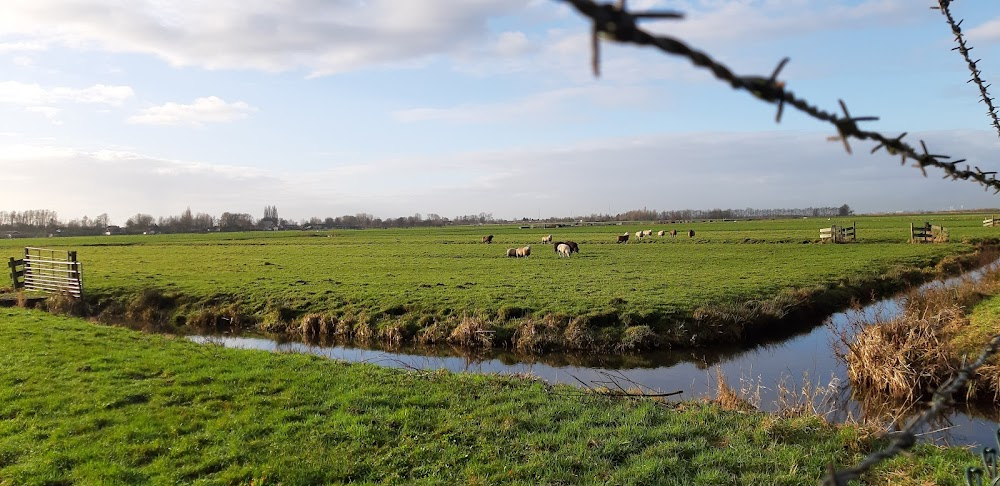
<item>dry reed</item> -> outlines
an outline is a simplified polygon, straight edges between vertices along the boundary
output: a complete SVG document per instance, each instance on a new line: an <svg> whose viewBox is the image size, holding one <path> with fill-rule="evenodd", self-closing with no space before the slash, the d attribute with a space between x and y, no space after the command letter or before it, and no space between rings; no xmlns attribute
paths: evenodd
<svg viewBox="0 0 1000 486"><path fill-rule="evenodd" d="M892 401L911 403L925 397L957 372L963 365L959 335L970 325L966 311L985 298L1000 291L1000 271L990 267L979 280L965 279L952 286L939 285L920 291L912 291L903 298L901 315L889 319L879 316L869 320L861 319L851 323L840 335L840 352L847 364L847 375L854 387L869 395L880 395ZM1000 398L1000 366L990 364L979 369L976 377L966 387L965 400Z"/></svg>

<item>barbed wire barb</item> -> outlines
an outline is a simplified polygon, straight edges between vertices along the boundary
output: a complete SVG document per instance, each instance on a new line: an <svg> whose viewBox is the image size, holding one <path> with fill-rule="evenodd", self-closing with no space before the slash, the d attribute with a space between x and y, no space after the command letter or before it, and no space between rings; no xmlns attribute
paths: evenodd
<svg viewBox="0 0 1000 486"><path fill-rule="evenodd" d="M993 100L988 91L990 84L985 84L980 77L982 71L978 69L978 63L982 60L980 59L973 61L968 53L974 48L968 46L963 35L960 27L964 19L960 20L956 22L949 9L952 0L938 0L938 5L930 8L938 10L944 15L954 35L957 46L951 49L953 51L959 51L966 62L973 77L966 82L969 83L975 83L979 89L980 93L980 102L986 104L987 108L987 113L993 126L997 131L1000 137L1000 120L996 109L993 104Z"/></svg>
<svg viewBox="0 0 1000 486"><path fill-rule="evenodd" d="M776 118L779 122L784 105L788 105L818 120L830 123L838 129L836 140L843 140L846 149L852 153L847 138L873 141L886 148L891 155L901 155L904 166L907 159L916 159L917 165L926 175L926 166L936 167L943 170L954 179L972 180L988 188L1000 190L1000 180L967 169L961 170L948 163L918 152L915 148L898 138L890 138L878 132L862 130L857 126L857 122L878 120L876 117L851 117L846 111L846 104L841 101L841 108L845 112L843 118L812 105L788 90L785 83L777 80L777 75L787 62L782 60L771 76L741 76L734 73L726 66L716 61L706 53L695 50L680 40L664 35L654 35L637 27L637 21L646 18L682 19L684 14L677 12L628 12L624 0L619 0L617 4L599 4L592 0L558 0L569 4L592 21L592 63L595 76L600 73L599 37L625 43L654 47L668 54L686 58L697 67L708 69L717 79L727 82L733 89L744 90L766 102L779 104L779 110Z"/></svg>
<svg viewBox="0 0 1000 486"><path fill-rule="evenodd" d="M901 430L893 434L892 440L886 448L872 453L856 466L828 473L820 484L827 486L846 486L849 481L858 479L873 466L883 461L891 458L913 447L916 442L916 431L948 408L952 406L954 394L963 387L975 374L979 367L985 364L1000 348L1000 334L994 336L981 352L976 360L959 370L955 375L940 386L934 393L929 406L924 412L913 419ZM828 469L834 470L831 464Z"/></svg>
<svg viewBox="0 0 1000 486"><path fill-rule="evenodd" d="M901 155L901 164L905 165L907 158L915 160L914 166L927 176L926 166L938 167L945 172L945 178L972 180L1000 194L1000 184L994 171L983 171L979 167L959 169L958 164L967 160L946 161L950 156L930 153L924 141L920 141L922 153L902 140L907 132L892 139L878 132L861 130L856 123L866 121L877 121L877 116L852 117L842 99L838 100L844 117L820 109L797 97L777 77L789 58L783 59L769 77L736 75L727 67L703 52L695 50L680 40L664 35L654 35L637 27L637 20L641 18L683 18L683 14L672 12L644 13L631 13L627 11L624 0L618 0L617 5L599 4L591 0L560 0L572 5L582 14L592 20L592 63L595 76L599 75L599 37L605 37L616 41L654 47L667 54L684 57L697 67L709 70L717 79L727 82L733 89L744 90L766 102L779 104L775 122L780 122L784 103L818 120L830 123L837 129L838 135L827 138L842 141L847 152L852 153L848 138L878 142L871 152L884 148L889 155ZM872 452L857 466L837 471L832 464L828 464L828 473L820 482L824 485L847 485L849 481L859 478L872 467L913 447L917 441L916 431L952 405L953 396L1000 347L1000 333L991 339L974 362L962 368L934 392L929 407L901 430L893 434L890 444L884 449ZM979 78L978 60L972 61L968 54L972 48L966 45L959 26L961 21L955 23L948 9L952 0L938 0L938 7L947 18L959 45L956 49L963 53L977 86L1000 135L1000 123L985 84Z"/></svg>

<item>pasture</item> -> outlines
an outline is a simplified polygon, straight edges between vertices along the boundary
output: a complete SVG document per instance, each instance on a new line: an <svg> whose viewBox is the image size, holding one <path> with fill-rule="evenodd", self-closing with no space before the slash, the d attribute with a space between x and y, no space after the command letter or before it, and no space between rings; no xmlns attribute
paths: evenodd
<svg viewBox="0 0 1000 486"><path fill-rule="evenodd" d="M228 349L20 309L0 309L0 484L333 484L348 483L505 484L816 484L828 464L848 467L885 442L856 426L834 426L813 415L780 418L757 412L734 412L703 402L673 403L613 399L523 378L389 369L370 364L350 364L304 355ZM978 459L961 447L945 449L921 443L909 454L880 465L864 478L867 484L961 484L960 472Z"/></svg>
<svg viewBox="0 0 1000 486"><path fill-rule="evenodd" d="M553 323L562 333L574 318L584 319L581 325L618 343L627 327L648 326L657 336L672 335L666 344L682 342L701 330L683 330L698 316L712 316L778 300L781 308L762 318L768 322L799 305L825 311L831 305L845 305L847 297L891 289L928 275L930 269L946 258L973 253L976 241L996 241L1000 229L981 227L983 215L955 214L914 217L864 217L828 220L813 219L520 229L516 226L473 226L394 230L337 230L317 232L261 232L0 240L0 258L17 257L26 245L76 249L83 264L86 299L96 311L135 317L129 306L153 305L163 307L157 315L169 324L184 324L190 316L207 309L234 308L256 327L277 330L298 327L302 316L317 314L344 321L348 317L376 328L393 327L392 335L408 340L435 323L448 322L450 334L462 319L474 318L506 340L526 321ZM909 223L927 220L946 227L952 236L950 244L908 244ZM819 244L819 227L857 222L858 244ZM551 233L555 241L570 240L579 243L580 252L564 259L540 239ZM616 245L616 235L651 229L654 235ZM506 249L532 244L530 258L506 258ZM720 340L741 339L744 333L714 329ZM656 231L678 229L678 236L656 236ZM154 292L153 304L143 304L142 294ZM494 235L492 245L481 242L486 234ZM736 312L739 319L754 319Z"/></svg>

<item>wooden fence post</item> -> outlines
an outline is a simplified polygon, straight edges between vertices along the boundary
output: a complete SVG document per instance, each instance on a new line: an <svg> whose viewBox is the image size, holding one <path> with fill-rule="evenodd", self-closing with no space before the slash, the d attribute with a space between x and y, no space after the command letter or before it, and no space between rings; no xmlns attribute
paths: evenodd
<svg viewBox="0 0 1000 486"><path fill-rule="evenodd" d="M83 295L82 274L80 266L81 265L77 259L77 251L67 251L68 259L71 263L72 277L76 282L79 290L79 298L82 299Z"/></svg>
<svg viewBox="0 0 1000 486"><path fill-rule="evenodd" d="M10 257L8 265L9 265L11 278L13 283L13 288L16 290L21 287L18 280L17 264L16 260L12 257Z"/></svg>

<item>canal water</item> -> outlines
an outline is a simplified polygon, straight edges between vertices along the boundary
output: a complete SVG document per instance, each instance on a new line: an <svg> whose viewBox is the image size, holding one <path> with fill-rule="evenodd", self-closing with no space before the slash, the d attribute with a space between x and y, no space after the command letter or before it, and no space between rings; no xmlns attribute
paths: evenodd
<svg viewBox="0 0 1000 486"><path fill-rule="evenodd" d="M525 356L498 350L471 356L464 350L438 347L427 349L411 348L390 350L340 346L322 346L296 342L282 342L267 338L239 336L188 336L194 342L219 344L227 347L313 354L347 362L364 362L390 367L427 370L446 369L454 372L532 375L547 382L589 387L630 388L640 387L651 393L683 392L671 399L678 400L714 397L720 373L732 389L748 390L759 408L766 411L779 410L782 403L811 403L831 421L865 418L866 408L853 399L843 360L837 357L835 351L841 333L851 328L853 322L870 322L874 316L891 317L899 313L901 301L897 298L879 301L864 307L834 314L809 330L778 342L762 343L742 348L678 350L628 355L579 355L554 353L538 356ZM956 410L922 432L921 439L944 445L987 446L996 447L997 413L987 413L992 419L976 412ZM960 278L978 278L989 268L997 268L999 261ZM957 279L929 283L924 287L953 285ZM885 416L868 418L887 420Z"/></svg>

